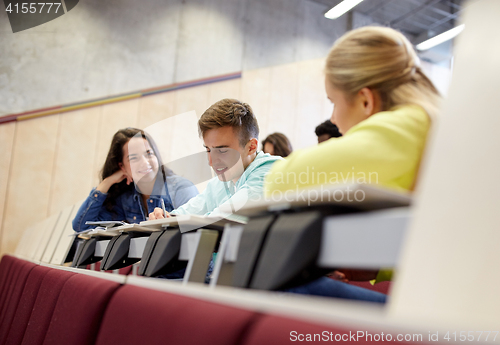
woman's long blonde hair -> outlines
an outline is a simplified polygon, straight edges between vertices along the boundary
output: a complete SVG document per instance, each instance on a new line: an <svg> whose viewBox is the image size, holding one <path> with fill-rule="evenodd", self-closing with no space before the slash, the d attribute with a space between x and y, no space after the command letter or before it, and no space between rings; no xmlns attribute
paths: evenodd
<svg viewBox="0 0 500 345"><path fill-rule="evenodd" d="M365 86L379 94L382 104L382 110L388 110L398 105L413 104L421 106L429 115L432 120L438 115L441 96L433 84L422 71L420 67L420 62L410 42L400 33L392 29L383 27L363 27L347 33L336 41L327 57L325 69L326 78L335 87L346 93L348 97L354 95Z"/></svg>

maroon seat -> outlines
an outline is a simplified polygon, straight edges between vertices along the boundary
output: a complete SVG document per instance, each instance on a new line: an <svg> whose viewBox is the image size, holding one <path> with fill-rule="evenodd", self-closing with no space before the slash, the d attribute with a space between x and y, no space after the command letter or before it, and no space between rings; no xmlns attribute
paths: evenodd
<svg viewBox="0 0 500 345"><path fill-rule="evenodd" d="M121 285L119 283L106 280L81 274L76 274L67 280L61 291L45 338L44 345L57 344L66 344L79 345L94 344L96 340L97 334L107 305L111 297Z"/></svg>
<svg viewBox="0 0 500 345"><path fill-rule="evenodd" d="M9 255L4 255L1 260L0 263L0 294L3 294L5 283L6 285L7 278L10 272L11 267L15 259L15 258Z"/></svg>
<svg viewBox="0 0 500 345"><path fill-rule="evenodd" d="M75 273L56 269L51 269L45 275L40 286L38 293L23 339L22 344L31 345L42 345L47 331L60 293L64 285L69 278L75 275Z"/></svg>
<svg viewBox="0 0 500 345"><path fill-rule="evenodd" d="M395 340L398 334L391 334L392 340L387 339L387 330L367 330L364 326L348 328L317 324L273 315L265 315L258 319L249 329L241 344L246 345L274 345L296 343L344 343L355 342L358 344L375 344L396 342ZM414 342L405 342L408 344L426 344L421 341L425 338L426 334L423 334L420 342L417 338ZM388 341L381 341L381 332L385 333L383 339ZM371 337L365 333L371 334Z"/></svg>
<svg viewBox="0 0 500 345"><path fill-rule="evenodd" d="M86 269L96 271L100 271L100 266L101 262L99 261L93 264L94 265L92 268L92 264L89 264L86 266ZM113 272L109 270L110 271L103 271L106 272Z"/></svg>
<svg viewBox="0 0 500 345"><path fill-rule="evenodd" d="M258 314L254 312L191 298L129 285L125 285L117 291L110 301L103 320L96 344L100 345L117 344L123 345L134 344L146 344L150 345L161 344L215 344L222 345L239 343L241 338L248 326Z"/></svg>
<svg viewBox="0 0 500 345"><path fill-rule="evenodd" d="M19 267L26 264L28 262L12 257L4 256L8 258L6 266L5 275L3 278L3 284L1 288L0 301L0 315L3 311L3 308L5 303L8 299L9 294L12 292L13 285L16 281L20 271Z"/></svg>
<svg viewBox="0 0 500 345"><path fill-rule="evenodd" d="M121 268L119 270L119 274L124 275L128 275L132 273L132 270L133 266L131 265L123 268Z"/></svg>
<svg viewBox="0 0 500 345"><path fill-rule="evenodd" d="M10 325L3 324L1 330L2 335L0 344L16 345L21 344L37 297L40 286L44 277L52 269L42 266L36 266L30 273L26 282L26 284L21 296L16 312ZM6 327L6 336L4 339L4 327Z"/></svg>
<svg viewBox="0 0 500 345"><path fill-rule="evenodd" d="M0 315L0 342L1 344L6 337L9 329L19 304L29 276L33 269L39 266L27 261L16 259L17 261L12 266L17 272L17 280L12 283L8 293Z"/></svg>
<svg viewBox="0 0 500 345"><path fill-rule="evenodd" d="M12 265L11 268L12 273L11 278L8 282L7 288L2 295L3 299L0 315L0 326L11 322L18 305L20 298L30 271L38 265L27 261L17 259Z"/></svg>
<svg viewBox="0 0 500 345"><path fill-rule="evenodd" d="M16 270L14 266L15 266L21 262L17 259L7 255L2 258L3 268L1 272L0 293L0 315L3 310L3 305L7 299L7 294L8 294L12 284L14 283Z"/></svg>
<svg viewBox="0 0 500 345"><path fill-rule="evenodd" d="M119 269L118 273L122 275L127 275L131 274L132 270L132 265L122 268ZM94 263L94 271L101 271L100 269L101 261ZM107 270L103 272L109 273L113 273L113 270ZM92 266L90 264L85 268L90 270Z"/></svg>

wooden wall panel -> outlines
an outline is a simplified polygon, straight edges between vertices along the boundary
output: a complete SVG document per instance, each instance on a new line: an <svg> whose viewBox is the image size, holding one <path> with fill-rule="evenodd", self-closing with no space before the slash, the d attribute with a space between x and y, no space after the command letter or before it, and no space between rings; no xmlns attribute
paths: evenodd
<svg viewBox="0 0 500 345"><path fill-rule="evenodd" d="M268 117L266 125L262 127L262 140L269 134L275 132L281 132L291 139L293 145L295 141L293 133L295 134L298 99L299 68L297 64L286 64L288 65L276 66L271 69L271 93L269 103L269 108Z"/></svg>
<svg viewBox="0 0 500 345"><path fill-rule="evenodd" d="M0 196L0 249L1 249L3 222L5 208L6 202L7 187L9 182L12 153L16 128L16 123L7 123L9 124L0 125Z"/></svg>
<svg viewBox="0 0 500 345"><path fill-rule="evenodd" d="M99 123L97 144L93 170L94 172L94 179L92 183L93 187L99 183L98 173L103 165L110 146L113 135L115 134L117 130L128 127L137 127L138 123L138 112L140 99L133 99L131 100L101 106L101 118Z"/></svg>
<svg viewBox="0 0 500 345"><path fill-rule="evenodd" d="M144 97L139 100L138 128L146 130L154 139L160 152L161 157L164 163L170 160L171 133L173 130L169 124L172 120L175 108L175 92L168 92Z"/></svg>
<svg viewBox="0 0 500 345"><path fill-rule="evenodd" d="M62 210L68 206L85 197L93 186L92 182L95 181L96 173L94 170L94 164L96 152L95 150L98 139L99 120L101 111L101 107L95 107L72 112L67 114L61 115L61 123L57 141L56 154L49 210L49 214L53 214Z"/></svg>
<svg viewBox="0 0 500 345"><path fill-rule="evenodd" d="M179 119L175 119L174 127L172 133L170 134L172 138L171 147L171 159L176 159L185 155L203 151L202 143L197 134L197 123L191 120L188 125L183 121ZM177 116L184 113L189 112L194 110L198 119L209 106L211 105L209 101L210 88L211 84L202 86L176 91L176 98L174 114ZM184 131L187 133L187 137L183 135Z"/></svg>
<svg viewBox="0 0 500 345"><path fill-rule="evenodd" d="M36 119L18 122L14 144L11 172L6 200L2 238L2 253L13 253L24 230L29 226L48 216L49 198L51 191L51 184L54 168L54 163L60 115L54 115Z"/></svg>
<svg viewBox="0 0 500 345"><path fill-rule="evenodd" d="M244 101L240 99L241 93L241 89L242 79L234 79L231 80L215 83L209 85L209 96L208 100L209 106L225 98L233 98Z"/></svg>
<svg viewBox="0 0 500 345"><path fill-rule="evenodd" d="M174 115L176 114L171 131L171 140L170 159L173 161L180 158L205 151L202 139L198 136L197 120L211 104L210 97L211 89L214 95L217 90L212 88L214 84L210 84L202 86L176 91L176 98ZM196 115L191 115L185 120L177 115L193 111ZM195 185L201 193L206 187L207 181ZM205 155L200 155L198 159L205 159Z"/></svg>
<svg viewBox="0 0 500 345"><path fill-rule="evenodd" d="M143 97L139 99L139 111L138 128L143 129L158 122L170 117L174 115L175 101L175 92L167 92L154 95Z"/></svg>
<svg viewBox="0 0 500 345"><path fill-rule="evenodd" d="M298 63L298 83L297 106L297 113L294 118L295 124L294 132L289 134L293 140L293 149L299 149L312 146L317 144L317 137L314 131L316 126L330 117L333 108L327 98L324 88L324 75L323 71L324 59L318 59Z"/></svg>
<svg viewBox="0 0 500 345"><path fill-rule="evenodd" d="M203 114L203 112L212 104L209 104L209 92L211 85L209 84L190 88L182 89L175 92L175 102L174 115L180 114L194 110L198 118Z"/></svg>
<svg viewBox="0 0 500 345"><path fill-rule="evenodd" d="M248 103L252 108L258 122L260 131L259 139L261 140L265 139L267 125L267 121L269 117L269 102L271 91L271 72L270 68L263 68L250 71L244 71L242 76L241 87L241 101Z"/></svg>

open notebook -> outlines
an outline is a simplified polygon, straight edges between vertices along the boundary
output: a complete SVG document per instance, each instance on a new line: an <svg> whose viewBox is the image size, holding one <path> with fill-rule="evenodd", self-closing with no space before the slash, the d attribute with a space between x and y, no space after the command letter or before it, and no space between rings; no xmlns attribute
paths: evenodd
<svg viewBox="0 0 500 345"><path fill-rule="evenodd" d="M222 230L225 224L245 224L247 221L236 219L230 219L218 217L191 215L176 215L178 216L167 218L154 220L144 221L139 224L140 226L159 230L167 228L179 227L182 233L201 228L205 228Z"/></svg>

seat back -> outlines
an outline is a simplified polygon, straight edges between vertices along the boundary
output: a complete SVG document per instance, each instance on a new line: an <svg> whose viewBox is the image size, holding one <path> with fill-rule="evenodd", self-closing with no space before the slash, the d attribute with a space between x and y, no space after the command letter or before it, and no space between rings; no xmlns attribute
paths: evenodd
<svg viewBox="0 0 500 345"><path fill-rule="evenodd" d="M2 304L0 308L0 342L4 342L8 331L8 327L12 322L19 303L29 275L36 265L32 263L23 260L15 259L12 264L11 269L11 274L7 283L7 287L2 294Z"/></svg>
<svg viewBox="0 0 500 345"><path fill-rule="evenodd" d="M96 344L100 345L117 344L125 345L132 344L146 344L150 345L167 343L176 344L214 344L227 345L239 343L242 335L257 313L250 311L244 310L173 294L130 285L125 285L116 292L110 301L103 320Z"/></svg>
<svg viewBox="0 0 500 345"><path fill-rule="evenodd" d="M1 260L0 263L0 295L3 295L4 290L8 284L10 271L11 271L11 267L14 262L16 259L15 257L8 255L4 255Z"/></svg>
<svg viewBox="0 0 500 345"><path fill-rule="evenodd" d="M33 308L23 339L22 344L29 345L42 345L44 341L47 330L50 324L57 301L65 283L71 277L75 275L75 273L55 269L51 269L44 277L38 291L37 297L33 306Z"/></svg>
<svg viewBox="0 0 500 345"><path fill-rule="evenodd" d="M14 316L11 322L2 324L0 331L2 340L0 344L11 345L21 344L32 313L33 307L37 298L39 289L43 279L45 276L51 269L47 267L37 266L31 270L24 288Z"/></svg>
<svg viewBox="0 0 500 345"><path fill-rule="evenodd" d="M73 274L66 282L60 292L44 341L44 345L55 344L66 344L79 345L94 344L106 308L111 297L120 286L120 283L81 274Z"/></svg>

